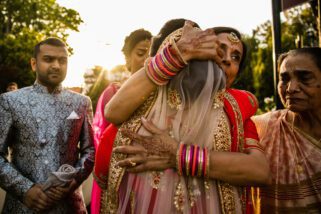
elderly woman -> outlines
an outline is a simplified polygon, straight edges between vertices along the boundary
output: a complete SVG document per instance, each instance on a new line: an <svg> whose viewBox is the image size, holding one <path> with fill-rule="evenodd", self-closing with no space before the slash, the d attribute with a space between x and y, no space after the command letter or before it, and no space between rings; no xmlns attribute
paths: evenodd
<svg viewBox="0 0 321 214"><path fill-rule="evenodd" d="M262 213L320 213L321 209L321 101L320 97L321 93L321 48L314 48L305 48L292 50L287 53L283 54L279 57L279 74L280 80L278 84L278 91L285 109L271 112L258 116L254 117L260 138L260 143L264 147L270 163L272 178L272 185L261 188Z"/></svg>
<svg viewBox="0 0 321 214"><path fill-rule="evenodd" d="M250 118L256 110L256 99L248 92L231 89L231 85L239 71L245 55L245 47L240 38L240 34L235 29L222 27L204 31L193 27L193 23L187 22L183 28L184 20L172 20L167 23L153 40L150 58L146 60L144 68L133 75L107 106L106 113L107 119L116 124L123 123L113 145L114 149L111 158L103 212L122 213L132 212L137 213L239 213L246 212L248 208L246 191L240 185L267 183L269 174L267 162L257 143L256 129ZM196 59L214 59L217 64L212 61L192 61Z"/></svg>

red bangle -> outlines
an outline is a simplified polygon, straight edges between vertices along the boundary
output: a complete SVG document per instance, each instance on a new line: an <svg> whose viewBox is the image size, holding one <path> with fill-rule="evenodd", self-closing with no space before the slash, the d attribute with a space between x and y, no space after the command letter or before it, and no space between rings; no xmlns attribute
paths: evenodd
<svg viewBox="0 0 321 214"><path fill-rule="evenodd" d="M205 175L206 171L205 173L206 169L205 171L206 162L207 158L206 160L207 156L207 149L205 148L203 148L203 162L202 169L203 167L202 171L203 169L203 175L205 178Z"/></svg>
<svg viewBox="0 0 321 214"><path fill-rule="evenodd" d="M195 145L194 150L193 159L192 172L192 176L195 176L196 163L197 157L197 151L199 147L200 146Z"/></svg>

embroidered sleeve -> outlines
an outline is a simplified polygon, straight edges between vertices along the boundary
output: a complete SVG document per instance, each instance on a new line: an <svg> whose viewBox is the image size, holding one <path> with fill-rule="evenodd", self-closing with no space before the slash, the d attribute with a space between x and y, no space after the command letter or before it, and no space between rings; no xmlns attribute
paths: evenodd
<svg viewBox="0 0 321 214"><path fill-rule="evenodd" d="M89 176L93 169L95 156L95 152L93 140L92 118L93 113L90 99L87 96L86 101L86 108L84 114L85 114L80 137L80 158L76 166L80 168L79 173L77 177L77 181L79 185Z"/></svg>
<svg viewBox="0 0 321 214"><path fill-rule="evenodd" d="M259 143L259 139L256 127L254 123L251 119L249 119L245 121L244 126L244 131L245 143L244 148L247 149L257 149L262 151L263 152L264 152L263 148Z"/></svg>
<svg viewBox="0 0 321 214"><path fill-rule="evenodd" d="M5 96L0 96L0 186L9 193L17 197L22 202L24 194L35 184L27 178L22 175L8 160L8 151L10 143L10 134L12 134L13 119L11 114L10 109L8 102L4 97Z"/></svg>

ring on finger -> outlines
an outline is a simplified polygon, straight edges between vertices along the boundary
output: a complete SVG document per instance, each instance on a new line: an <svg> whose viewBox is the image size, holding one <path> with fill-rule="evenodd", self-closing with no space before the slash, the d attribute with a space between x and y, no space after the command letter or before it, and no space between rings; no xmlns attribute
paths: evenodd
<svg viewBox="0 0 321 214"><path fill-rule="evenodd" d="M131 160L129 160L129 162L131 166L132 167L136 166L136 162L134 162Z"/></svg>

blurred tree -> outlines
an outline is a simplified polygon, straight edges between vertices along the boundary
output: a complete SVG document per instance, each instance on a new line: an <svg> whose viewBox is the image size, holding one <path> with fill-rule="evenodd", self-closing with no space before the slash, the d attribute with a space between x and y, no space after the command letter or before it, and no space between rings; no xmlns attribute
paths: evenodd
<svg viewBox="0 0 321 214"><path fill-rule="evenodd" d="M248 57L243 75L242 73L239 80L237 85L254 93L257 97L259 101L261 110L265 108L264 98L269 97L273 97L274 90L273 81L272 43L271 22L268 21L258 26L254 31L253 29L252 37L245 37L245 41L249 47ZM284 13L284 18L281 29L282 52L285 52L296 47L296 41L299 36L302 39L301 44L304 46L309 46L310 44L308 33L311 28L317 32L316 16L314 17L312 10L308 3L304 5L289 10ZM253 89L247 82L252 83Z"/></svg>
<svg viewBox="0 0 321 214"><path fill-rule="evenodd" d="M41 40L47 37L56 36L66 41L68 35L68 30L78 31L78 27L82 20L78 12L72 9L68 9L57 4L55 0L1 0L0 3L0 79L0 91L4 91L4 88L7 82L14 81L18 83L21 87L32 84L35 78L33 73L30 68L29 61L32 55L34 45ZM73 49L69 48L71 54Z"/></svg>
<svg viewBox="0 0 321 214"><path fill-rule="evenodd" d="M244 63L245 67L243 68L242 72L239 73L233 86L235 88L241 89L249 91L253 93L255 93L254 83L253 68L254 64L252 63L256 60L253 60L254 55L253 54L257 52L258 44L258 40L254 37L250 37L246 35L242 35L243 41L245 42L247 49L247 56Z"/></svg>

